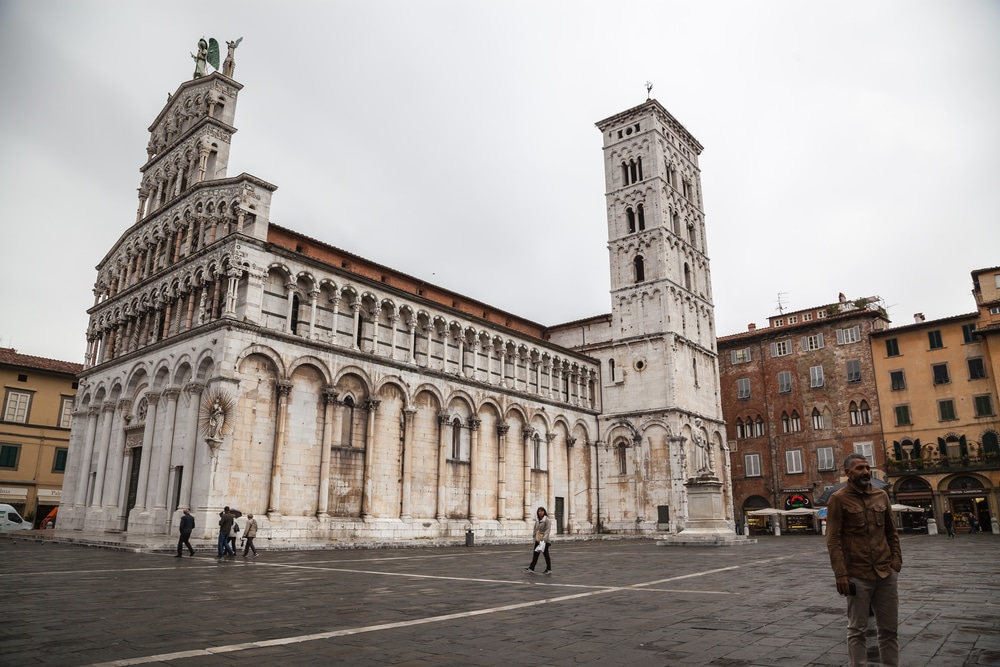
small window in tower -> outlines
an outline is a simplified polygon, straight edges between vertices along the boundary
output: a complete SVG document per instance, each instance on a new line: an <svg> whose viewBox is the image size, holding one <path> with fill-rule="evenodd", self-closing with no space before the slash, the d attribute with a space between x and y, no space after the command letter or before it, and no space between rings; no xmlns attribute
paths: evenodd
<svg viewBox="0 0 1000 667"><path fill-rule="evenodd" d="M685 288L691 291L691 284L692 286L691 277L691 272L688 264L685 262L684 269L684 280Z"/></svg>
<svg viewBox="0 0 1000 667"><path fill-rule="evenodd" d="M623 162L621 163L622 175L622 181L623 185L629 185L629 171L627 163Z"/></svg>
<svg viewBox="0 0 1000 667"><path fill-rule="evenodd" d="M642 164L642 160L640 156L638 159L637 157L637 163L638 181L642 181L643 179Z"/></svg>
<svg viewBox="0 0 1000 667"><path fill-rule="evenodd" d="M289 324L290 330L293 334L297 334L300 302L298 295L293 295L292 300L292 307L290 315L290 322Z"/></svg>
<svg viewBox="0 0 1000 667"><path fill-rule="evenodd" d="M638 172L638 168L635 160L630 160L629 167L630 183L636 183L639 179Z"/></svg>
<svg viewBox="0 0 1000 667"><path fill-rule="evenodd" d="M638 227L639 231L645 230L644 209L643 204L638 204L636 208L637 208Z"/></svg>
<svg viewBox="0 0 1000 667"><path fill-rule="evenodd" d="M635 281L637 283L645 281L644 272L644 261L642 256L638 256L634 259Z"/></svg>
<svg viewBox="0 0 1000 667"><path fill-rule="evenodd" d="M626 210L626 214L628 230L629 233L633 233L636 231L635 218L635 214L632 208L628 207Z"/></svg>

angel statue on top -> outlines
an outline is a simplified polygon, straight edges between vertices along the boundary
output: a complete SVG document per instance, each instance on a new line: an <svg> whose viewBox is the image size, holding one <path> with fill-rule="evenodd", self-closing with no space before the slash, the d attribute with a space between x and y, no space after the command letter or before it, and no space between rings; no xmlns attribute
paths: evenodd
<svg viewBox="0 0 1000 667"><path fill-rule="evenodd" d="M210 65L217 70L219 69L219 57L220 53L218 41L214 38L205 39L201 38L198 43L198 54L190 54L195 63L195 70L193 75L193 79L204 77L206 74L206 64Z"/></svg>

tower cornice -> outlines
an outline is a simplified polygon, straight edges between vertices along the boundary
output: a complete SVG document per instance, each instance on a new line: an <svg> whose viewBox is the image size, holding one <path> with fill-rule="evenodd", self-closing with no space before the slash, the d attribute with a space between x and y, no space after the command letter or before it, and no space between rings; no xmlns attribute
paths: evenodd
<svg viewBox="0 0 1000 667"><path fill-rule="evenodd" d="M609 128L626 123L634 118L647 115L651 113L685 141L699 155L703 151L703 147L683 125L678 121L655 99L650 99L642 104L597 122L596 127L603 133Z"/></svg>

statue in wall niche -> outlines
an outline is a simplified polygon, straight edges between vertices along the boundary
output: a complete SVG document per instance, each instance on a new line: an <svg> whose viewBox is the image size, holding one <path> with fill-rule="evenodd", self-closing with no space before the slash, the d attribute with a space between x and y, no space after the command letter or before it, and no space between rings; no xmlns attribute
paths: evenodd
<svg viewBox="0 0 1000 667"><path fill-rule="evenodd" d="M235 400L225 392L220 389L214 389L206 393L202 401L199 412L199 429L205 437L205 441L210 447L214 456L217 449L222 443L225 436L232 432L234 424L234 416Z"/></svg>
<svg viewBox="0 0 1000 667"><path fill-rule="evenodd" d="M707 473L714 474L714 463L711 450L711 445L703 433L701 418L696 418L692 436L694 448L695 473L699 475Z"/></svg>

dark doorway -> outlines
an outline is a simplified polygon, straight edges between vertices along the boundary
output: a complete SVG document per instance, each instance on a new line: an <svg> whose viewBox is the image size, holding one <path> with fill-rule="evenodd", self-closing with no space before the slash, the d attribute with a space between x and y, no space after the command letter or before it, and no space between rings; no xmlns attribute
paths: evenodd
<svg viewBox="0 0 1000 667"><path fill-rule="evenodd" d="M560 497L555 497L555 507L554 514L557 530L557 534L564 534L564 498Z"/></svg>
<svg viewBox="0 0 1000 667"><path fill-rule="evenodd" d="M142 448L136 447L131 450L131 465L129 477L129 484L125 512L125 524L123 529L127 531L128 527L128 515L136 503L137 490L139 478L139 473L141 461Z"/></svg>

